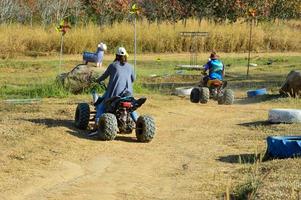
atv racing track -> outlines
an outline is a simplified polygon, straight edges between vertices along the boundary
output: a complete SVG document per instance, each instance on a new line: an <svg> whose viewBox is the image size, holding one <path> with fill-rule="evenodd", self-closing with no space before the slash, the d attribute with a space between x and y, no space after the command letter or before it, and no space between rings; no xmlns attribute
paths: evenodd
<svg viewBox="0 0 301 200"><path fill-rule="evenodd" d="M189 98L182 98L171 96L152 95L140 110L139 114L148 113L154 117L157 129L155 137L151 143L138 143L134 134L128 135L120 135L113 141L106 142L85 137L86 132L74 128L73 120L76 103L81 100L67 99L58 99L44 100L41 104L29 105L19 105L1 104L0 123L0 199L10 200L19 199L192 199L210 199L221 198L226 191L232 191L238 185L247 181L255 164L257 153L265 153L265 139L268 134L280 134L286 131L297 133L301 125L270 125L265 122L267 118L267 110L277 105L283 105L282 101L274 101L265 103L247 102L240 97L233 106L220 105L212 101L205 105L190 103ZM291 159L287 161L269 161L256 164L259 169L259 174L269 172L258 193L262 198L269 197L286 197L297 180L300 184L299 168L293 166L300 166L300 159ZM290 173L289 177L277 174L284 170ZM283 182L281 189L277 183Z"/></svg>
<svg viewBox="0 0 301 200"><path fill-rule="evenodd" d="M137 141L134 131L129 135L119 135L112 141L103 141L87 137L88 131L76 129L74 123L74 116L77 104L84 101L89 103L91 95L71 95L65 98L44 98L39 102L31 104L11 104L0 101L0 200L34 200L38 199L63 200L127 199L131 200L176 199L227 199L227 197L243 197L254 194L257 199L298 199L301 195L300 158L283 159L262 161L266 148L266 137L272 135L300 135L301 124L271 124L267 122L269 110L275 108L301 109L301 99L280 98L275 94L247 99L246 88L234 87L235 101L233 105L220 105L215 101L210 101L206 104L191 103L189 97L175 96L159 91L140 90L134 98L147 97L147 101L138 111L139 115L147 114L154 118L156 126L155 138L149 143L141 143ZM4 84L20 80L20 85L32 80L38 72L46 77L55 77L51 61L27 61L29 66L11 69L4 66L0 67L2 78L0 82ZM170 66L167 72L173 72L178 56L171 55L171 61L161 61L151 69L148 65L149 60L154 60L155 56L149 57L145 56L144 63L138 63L141 67L138 72L145 76L153 73L164 75L163 66ZM255 78L262 78L257 73L281 83L290 69L271 66L279 70L279 74L269 76L272 70L264 65L252 70ZM232 65L228 70L229 77L241 81L245 70L239 62L236 67ZM5 78L16 74L22 74L19 80ZM78 62L73 60L66 65L70 69ZM234 62L230 55L222 57L230 57L227 63ZM300 62L300 53L294 62ZM263 58L259 57L258 62L264 62ZM107 64L112 58L108 57ZM178 59L184 59L185 55Z"/></svg>

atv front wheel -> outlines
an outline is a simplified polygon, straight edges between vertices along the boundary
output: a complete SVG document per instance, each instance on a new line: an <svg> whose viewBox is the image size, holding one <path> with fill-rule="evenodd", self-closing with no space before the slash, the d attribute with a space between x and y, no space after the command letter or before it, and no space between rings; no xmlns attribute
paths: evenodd
<svg viewBox="0 0 301 200"><path fill-rule="evenodd" d="M79 103L76 109L75 118L75 126L80 129L84 130L87 129L89 123L90 113L90 109L88 104L86 103Z"/></svg>
<svg viewBox="0 0 301 200"><path fill-rule="evenodd" d="M103 140L107 141L110 140L114 140L117 134L118 126L116 116L110 113L105 113L100 117L98 125L98 134L100 139Z"/></svg>
<svg viewBox="0 0 301 200"><path fill-rule="evenodd" d="M205 104L209 101L210 95L209 88L205 87L201 87L200 90L200 103Z"/></svg>
<svg viewBox="0 0 301 200"><path fill-rule="evenodd" d="M193 103L199 103L200 101L200 89L198 88L193 88L190 95L190 101Z"/></svg>
<svg viewBox="0 0 301 200"><path fill-rule="evenodd" d="M140 116L137 121L136 124L136 136L138 141L141 142L150 142L153 138L155 134L155 123L152 117L148 116Z"/></svg>

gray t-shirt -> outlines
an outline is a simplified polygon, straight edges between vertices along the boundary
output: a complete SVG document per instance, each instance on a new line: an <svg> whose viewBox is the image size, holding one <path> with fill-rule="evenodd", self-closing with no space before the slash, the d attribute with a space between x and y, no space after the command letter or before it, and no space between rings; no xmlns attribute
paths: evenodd
<svg viewBox="0 0 301 200"><path fill-rule="evenodd" d="M103 81L109 76L109 82L107 88L105 99L112 98L110 97L116 96L120 96L125 92L129 92L132 96L133 94L133 83L135 79L135 76L133 68L130 64L126 63L122 66L119 61L116 61L109 65L109 66L106 70L103 75L102 75L98 78L98 82Z"/></svg>

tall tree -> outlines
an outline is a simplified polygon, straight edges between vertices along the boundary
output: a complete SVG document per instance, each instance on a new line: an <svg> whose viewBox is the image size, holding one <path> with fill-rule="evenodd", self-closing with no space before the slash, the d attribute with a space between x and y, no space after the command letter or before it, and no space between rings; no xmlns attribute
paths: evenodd
<svg viewBox="0 0 301 200"><path fill-rule="evenodd" d="M91 7L96 14L97 15L98 21L100 24L109 23L111 24L116 21L121 21L125 19L128 15L131 2L130 0L88 0L91 5Z"/></svg>
<svg viewBox="0 0 301 200"><path fill-rule="evenodd" d="M271 15L270 13L271 18L276 19L276 18L285 19L291 19L296 18L300 19L301 17L301 0L274 0L274 2L272 6L271 7Z"/></svg>
<svg viewBox="0 0 301 200"><path fill-rule="evenodd" d="M18 2L15 0L1 0L0 3L0 23L7 23L11 21L16 17L16 13L18 12Z"/></svg>

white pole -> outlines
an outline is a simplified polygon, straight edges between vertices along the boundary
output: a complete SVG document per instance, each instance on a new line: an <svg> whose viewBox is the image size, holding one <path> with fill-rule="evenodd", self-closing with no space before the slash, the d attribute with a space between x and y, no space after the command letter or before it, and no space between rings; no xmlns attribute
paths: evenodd
<svg viewBox="0 0 301 200"><path fill-rule="evenodd" d="M136 69L136 60L137 46L136 30L136 16L135 14L134 23L134 72Z"/></svg>
<svg viewBox="0 0 301 200"><path fill-rule="evenodd" d="M61 38L61 42L60 55L59 69L59 75L61 72L61 67L62 61L63 47L63 39L64 37L62 32Z"/></svg>

